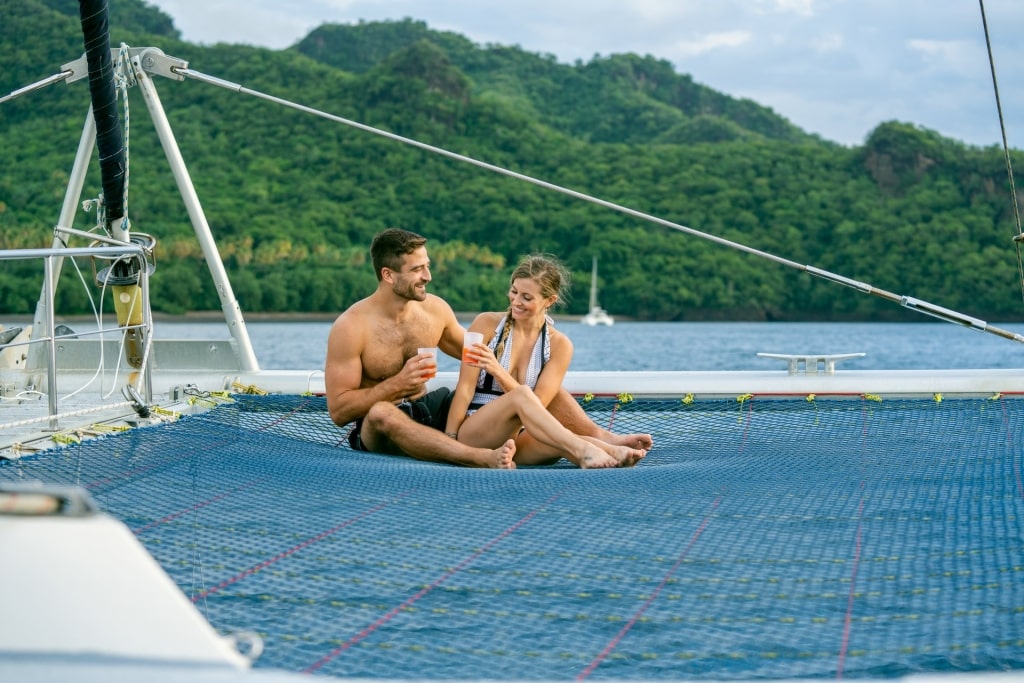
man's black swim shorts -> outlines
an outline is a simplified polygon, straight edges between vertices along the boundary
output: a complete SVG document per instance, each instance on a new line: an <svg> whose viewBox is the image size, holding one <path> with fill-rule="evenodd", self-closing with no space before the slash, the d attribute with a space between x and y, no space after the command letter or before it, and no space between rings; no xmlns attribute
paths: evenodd
<svg viewBox="0 0 1024 683"><path fill-rule="evenodd" d="M414 421L441 431L445 429L453 393L448 387L440 387L413 401L404 401L398 404L398 408L410 416ZM370 450L363 444L360 433L364 418L359 418L348 436L349 445L355 450L364 451Z"/></svg>

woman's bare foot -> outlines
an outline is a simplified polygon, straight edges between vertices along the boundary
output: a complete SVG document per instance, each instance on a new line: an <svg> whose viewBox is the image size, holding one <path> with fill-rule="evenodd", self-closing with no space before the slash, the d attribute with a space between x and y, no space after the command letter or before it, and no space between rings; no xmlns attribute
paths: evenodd
<svg viewBox="0 0 1024 683"><path fill-rule="evenodd" d="M650 434L641 433L629 434L617 434L609 431L602 440L610 444L618 446L624 446L638 450L649 451L653 446L653 440Z"/></svg>
<svg viewBox="0 0 1024 683"><path fill-rule="evenodd" d="M647 450L626 445L620 445L609 443L593 437L585 437L583 438L603 450L610 456L615 459L617 467L632 467L641 459L646 456Z"/></svg>
<svg viewBox="0 0 1024 683"><path fill-rule="evenodd" d="M492 468L505 469L515 469L516 466L513 460L516 449L516 445L514 439L510 439L505 442L503 446L492 451L492 457L487 461L495 464L484 465Z"/></svg>
<svg viewBox="0 0 1024 683"><path fill-rule="evenodd" d="M587 443L581 455L578 459L577 464L583 469L611 468L619 466L618 460L602 449L592 444Z"/></svg>
<svg viewBox="0 0 1024 683"><path fill-rule="evenodd" d="M608 444L606 450L617 462L619 467L631 467L636 465L648 452L643 449L633 448L626 446L621 446Z"/></svg>

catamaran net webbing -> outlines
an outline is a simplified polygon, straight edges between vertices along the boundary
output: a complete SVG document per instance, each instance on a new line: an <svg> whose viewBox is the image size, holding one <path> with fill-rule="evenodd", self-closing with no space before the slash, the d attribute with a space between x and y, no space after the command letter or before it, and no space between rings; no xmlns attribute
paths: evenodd
<svg viewBox="0 0 1024 683"><path fill-rule="evenodd" d="M266 641L258 666L351 677L438 679L717 679L895 676L918 671L1024 669L1024 501L1021 466L1024 400L1004 398L966 400L762 399L683 402L593 400L583 405L598 424L654 433L656 448L634 469L581 471L567 465L511 471L477 470L349 451L318 396L237 396L232 403L161 426L104 437L0 465L0 479L81 485L109 512L125 522L220 632L257 631Z"/></svg>

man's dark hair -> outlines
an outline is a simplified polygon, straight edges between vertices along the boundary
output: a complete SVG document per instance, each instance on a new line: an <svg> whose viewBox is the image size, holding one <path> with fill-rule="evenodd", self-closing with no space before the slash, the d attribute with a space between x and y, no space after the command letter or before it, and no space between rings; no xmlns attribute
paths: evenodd
<svg viewBox="0 0 1024 683"><path fill-rule="evenodd" d="M382 280L382 269L386 267L396 272L400 272L404 256L423 246L428 239L413 232L397 228L389 228L377 234L373 239L370 250L373 267L378 281Z"/></svg>

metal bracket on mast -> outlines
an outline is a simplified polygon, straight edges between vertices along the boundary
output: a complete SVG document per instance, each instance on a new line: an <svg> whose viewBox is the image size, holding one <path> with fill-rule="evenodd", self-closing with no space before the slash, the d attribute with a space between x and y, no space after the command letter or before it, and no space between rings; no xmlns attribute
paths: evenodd
<svg viewBox="0 0 1024 683"><path fill-rule="evenodd" d="M127 51L132 64L139 66L149 74L162 76L179 81L184 80L184 76L180 74L175 70L188 68L188 61L183 59L169 56L158 48L152 47L137 48L129 47ZM79 58L62 66L62 72L71 72L64 80L69 83L88 77L88 68L86 56L84 54ZM111 49L111 58L115 64L120 55L121 49Z"/></svg>

